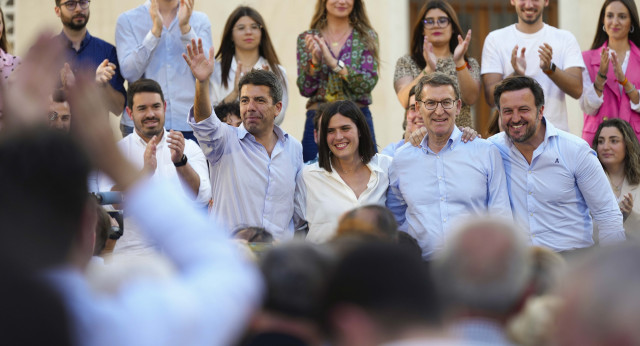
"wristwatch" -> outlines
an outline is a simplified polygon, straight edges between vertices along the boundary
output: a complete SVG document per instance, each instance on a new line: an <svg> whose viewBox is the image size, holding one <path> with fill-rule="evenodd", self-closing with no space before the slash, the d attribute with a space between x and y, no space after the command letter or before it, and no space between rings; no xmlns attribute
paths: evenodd
<svg viewBox="0 0 640 346"><path fill-rule="evenodd" d="M338 60L337 63L336 67L333 70L334 73L339 73L343 68L344 70L345 64L340 60Z"/></svg>
<svg viewBox="0 0 640 346"><path fill-rule="evenodd" d="M188 160L185 154L184 156L184 153L180 161L174 164L175 167L181 167L186 165Z"/></svg>
<svg viewBox="0 0 640 346"><path fill-rule="evenodd" d="M556 71L556 66L552 61L548 69L543 71L545 74L550 75Z"/></svg>

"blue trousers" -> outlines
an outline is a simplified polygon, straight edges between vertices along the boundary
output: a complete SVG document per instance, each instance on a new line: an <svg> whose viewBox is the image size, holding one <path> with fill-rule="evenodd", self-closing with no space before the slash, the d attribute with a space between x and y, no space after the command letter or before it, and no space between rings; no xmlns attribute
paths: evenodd
<svg viewBox="0 0 640 346"><path fill-rule="evenodd" d="M303 159L305 163L317 157L318 151L317 145L314 140L313 132L314 128L313 123L313 119L316 113L316 110L307 110L306 115L306 119L304 132L302 140L303 152ZM375 137L374 130L371 113L368 107L362 107L361 110L365 117L367 123L369 127L376 152L378 151L376 142Z"/></svg>

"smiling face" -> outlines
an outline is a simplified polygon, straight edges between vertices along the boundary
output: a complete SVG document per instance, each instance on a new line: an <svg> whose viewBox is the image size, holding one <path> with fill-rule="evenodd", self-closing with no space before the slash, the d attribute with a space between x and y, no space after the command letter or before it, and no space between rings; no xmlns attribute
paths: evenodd
<svg viewBox="0 0 640 346"><path fill-rule="evenodd" d="M258 138L268 134L273 131L275 117L279 114L282 107L282 102L278 102L273 105L273 100L270 95L270 91L269 87L262 85L246 84L242 86L240 93L240 110L243 124L246 130L253 135Z"/></svg>
<svg viewBox="0 0 640 346"><path fill-rule="evenodd" d="M354 0L326 0L326 6L327 16L331 16L337 18L345 18L349 16L353 10Z"/></svg>
<svg viewBox="0 0 640 346"><path fill-rule="evenodd" d="M516 11L520 22L525 24L532 25L542 22L542 18L544 7L548 5L548 0L511 0L511 5L515 6Z"/></svg>
<svg viewBox="0 0 640 346"><path fill-rule="evenodd" d="M598 157L602 164L608 170L624 163L626 152L626 147L623 135L617 127L611 126L602 128L598 137L597 150Z"/></svg>
<svg viewBox="0 0 640 346"><path fill-rule="evenodd" d="M631 26L631 18L627 8L621 1L615 1L608 5L605 10L604 25L606 33L608 34L610 38L620 40L628 40L628 36Z"/></svg>
<svg viewBox="0 0 640 346"><path fill-rule="evenodd" d="M244 16L239 18L233 27L232 32L232 40L236 48L236 49L247 50L253 50L258 49L259 45L260 45L262 32L261 27L255 20L248 16Z"/></svg>
<svg viewBox="0 0 640 346"><path fill-rule="evenodd" d="M424 30L423 34L427 38L429 42L437 46L448 45L452 35L452 26L450 22L450 19L444 11L438 8L434 8L427 12L424 19L429 22L433 22L433 24L424 24ZM441 23L447 21L446 25Z"/></svg>
<svg viewBox="0 0 640 346"><path fill-rule="evenodd" d="M133 103L131 107L127 106L127 112L134 123L134 127L137 134L146 141L150 140L154 135L161 137L165 128L163 128L165 119L166 104L162 100L160 94L151 92L142 92L134 94L133 98Z"/></svg>
<svg viewBox="0 0 640 346"><path fill-rule="evenodd" d="M74 11L69 11L64 4L69 0L62 0L60 6L55 8L56 15L60 18L63 25L68 28L72 30L77 31L83 30L86 26L88 22L90 15L90 7L85 8L87 9L82 9L80 5L76 4Z"/></svg>
<svg viewBox="0 0 640 346"><path fill-rule="evenodd" d="M327 144L334 157L340 160L351 160L359 156L359 133L356 125L350 118L346 117L339 113L337 113L330 118L326 134Z"/></svg>
<svg viewBox="0 0 640 346"><path fill-rule="evenodd" d="M407 132L411 133L420 128L424 127L424 121L420 113L419 108L415 101L415 95L412 95L409 99L409 106L407 110Z"/></svg>
<svg viewBox="0 0 640 346"><path fill-rule="evenodd" d="M526 88L521 90L505 91L500 97L500 112L503 129L509 138L516 143L533 143L538 136L541 129L540 125L544 106L541 106L539 110L536 108L534 95L530 89Z"/></svg>
<svg viewBox="0 0 640 346"><path fill-rule="evenodd" d="M422 91L419 104L419 111L421 115L429 137L442 138L449 138L455 125L455 120L461 109L461 103L456 99L454 86L448 85L441 85L437 86L429 85L425 85ZM453 101L453 107L446 110L440 102L446 100ZM427 109L427 104L434 101L437 102L435 109L431 110Z"/></svg>

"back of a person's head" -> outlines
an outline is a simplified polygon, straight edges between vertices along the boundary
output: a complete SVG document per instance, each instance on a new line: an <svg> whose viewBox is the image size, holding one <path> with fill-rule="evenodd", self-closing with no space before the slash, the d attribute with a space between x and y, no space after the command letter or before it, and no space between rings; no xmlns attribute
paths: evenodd
<svg viewBox="0 0 640 346"><path fill-rule="evenodd" d="M561 274L566 268L566 262L564 258L558 254L547 248L536 246L530 247L532 271L532 284L533 294L538 295L543 295L551 293L558 283Z"/></svg>
<svg viewBox="0 0 640 346"><path fill-rule="evenodd" d="M4 134L0 142L0 212L2 244L0 246L0 258L18 262L32 269L39 269L59 265L67 260L74 238L80 230L88 196L87 179L90 167L88 159L82 150L69 136L42 128L25 130L18 133Z"/></svg>
<svg viewBox="0 0 640 346"><path fill-rule="evenodd" d="M395 244L384 242L364 242L347 252L339 261L328 285L323 304L325 323L331 334L336 335L335 320L343 308L353 306L366 312L370 319L375 321L380 333L389 335L401 332L404 328L429 327L439 326L441 318L441 310L435 287L424 263Z"/></svg>
<svg viewBox="0 0 640 346"><path fill-rule="evenodd" d="M525 242L512 224L500 219L483 217L472 220L455 230L442 251L434 257L432 272L442 294L452 313L470 312L495 317L508 317L520 305L529 285L531 268L529 252Z"/></svg>
<svg viewBox="0 0 640 346"><path fill-rule="evenodd" d="M568 274L564 275L559 292L563 301L556 330L557 344L562 346L567 345L640 345L640 329L637 324L640 319L640 244L634 242L596 249L583 258L572 263Z"/></svg>
<svg viewBox="0 0 640 346"><path fill-rule="evenodd" d="M360 234L369 235L382 240L397 242L398 230L396 221L391 211L386 207L378 205L366 205L351 210L342 217L338 225L336 232L337 236L353 234Z"/></svg>
<svg viewBox="0 0 640 346"><path fill-rule="evenodd" d="M326 281L334 263L333 257L329 251L323 247L311 243L297 242L291 242L286 244L278 245L265 252L260 262L260 266L266 285L266 296L263 307L266 312L276 313L282 316L299 319L309 322L318 321L319 317L322 293L325 289Z"/></svg>

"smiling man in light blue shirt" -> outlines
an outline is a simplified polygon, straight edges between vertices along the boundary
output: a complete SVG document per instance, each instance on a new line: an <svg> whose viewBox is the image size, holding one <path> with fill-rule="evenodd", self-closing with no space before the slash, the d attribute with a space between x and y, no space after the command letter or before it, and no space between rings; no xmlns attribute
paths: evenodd
<svg viewBox="0 0 640 346"><path fill-rule="evenodd" d="M204 54L202 42L192 42L184 56L197 80L194 106L190 112L188 120L211 166L213 206L212 217L230 231L241 226L262 226L278 240L292 239L294 232L294 196L297 178L303 167L301 144L273 123L282 108L282 84L272 71L252 70L239 80L241 125L238 129L221 122L212 110L209 94L209 80L214 68L213 48L209 52L209 58Z"/></svg>
<svg viewBox="0 0 640 346"><path fill-rule="evenodd" d="M439 73L434 73L421 79L416 86L416 101L428 133L419 147L414 147L409 143L397 150L390 171L390 186L388 190L387 205L393 212L401 230L415 237L422 249L424 259L428 259L434 251L440 249L446 241L452 225L468 216L491 213L511 219L511 211L502 160L498 149L488 141L480 139L465 143L461 141L461 132L455 125L455 119L461 108L460 93L456 82L449 76Z"/></svg>
<svg viewBox="0 0 640 346"><path fill-rule="evenodd" d="M548 247L556 251L565 251L589 247L594 244L592 218L596 221L600 231L599 236L600 243L614 243L625 239L622 215L605 173L594 152L585 141L578 137L557 129L543 117L544 94L539 84L530 77L520 76L504 79L495 89L494 98L499 111L504 131L488 139L500 149L503 158L515 221L525 230L531 244Z"/></svg>

